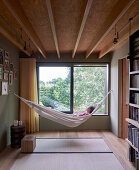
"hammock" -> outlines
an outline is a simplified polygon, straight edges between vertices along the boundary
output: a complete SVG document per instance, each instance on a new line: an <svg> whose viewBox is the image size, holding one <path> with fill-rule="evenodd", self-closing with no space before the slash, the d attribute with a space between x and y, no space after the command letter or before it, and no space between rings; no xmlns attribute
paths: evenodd
<svg viewBox="0 0 139 170"><path fill-rule="evenodd" d="M111 92L110 90L105 97L104 98L104 99L99 102L95 104L95 108L91 114L82 116L77 116L76 113L71 114L67 114L50 108L37 104L31 101L25 99L21 97L14 93L15 96L17 97L26 104L32 109L36 112L41 116L48 119L56 122L69 127L76 127L78 126L89 119L101 106L107 97Z"/></svg>

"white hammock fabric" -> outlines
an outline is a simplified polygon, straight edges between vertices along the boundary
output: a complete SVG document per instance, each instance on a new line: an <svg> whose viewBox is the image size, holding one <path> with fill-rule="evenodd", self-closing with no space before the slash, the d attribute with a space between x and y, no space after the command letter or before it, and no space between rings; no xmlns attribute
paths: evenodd
<svg viewBox="0 0 139 170"><path fill-rule="evenodd" d="M78 126L89 119L96 111L100 108L104 101L107 97L111 91L109 91L103 100L102 99L99 103L95 104L95 108L91 114L90 115L78 116L77 115L73 113L74 114L68 114L52 109L35 103L31 101L25 99L21 97L14 93L15 96L17 97L22 101L27 104L27 105L41 116L45 118L49 119L56 122L69 127L76 127Z"/></svg>

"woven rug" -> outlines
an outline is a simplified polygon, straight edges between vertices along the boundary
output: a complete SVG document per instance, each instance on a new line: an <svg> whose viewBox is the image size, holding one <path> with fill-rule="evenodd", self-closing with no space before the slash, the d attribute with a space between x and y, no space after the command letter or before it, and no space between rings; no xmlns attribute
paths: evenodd
<svg viewBox="0 0 139 170"><path fill-rule="evenodd" d="M36 147L33 153L28 154L22 153L18 156L13 165L11 169L12 170L66 170L124 170L120 163L113 153L109 148L103 138L77 138L79 139L73 138L74 139L66 138L47 138L39 139L39 137L36 141L37 143Z"/></svg>
<svg viewBox="0 0 139 170"><path fill-rule="evenodd" d="M20 154L20 155L16 160L11 169L12 170L124 170L124 169L113 153L70 153L66 154L60 153L62 154L56 153L57 154L52 153L54 154Z"/></svg>
<svg viewBox="0 0 139 170"><path fill-rule="evenodd" d="M111 151L106 143L103 138L68 138L37 138L36 141L36 147L34 151L34 153L83 153L81 152L85 153L106 152L110 152L111 154Z"/></svg>

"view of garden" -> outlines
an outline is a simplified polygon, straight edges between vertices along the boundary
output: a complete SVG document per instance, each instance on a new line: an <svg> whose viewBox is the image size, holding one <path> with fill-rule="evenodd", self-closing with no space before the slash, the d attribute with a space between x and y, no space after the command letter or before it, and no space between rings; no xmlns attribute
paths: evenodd
<svg viewBox="0 0 139 170"><path fill-rule="evenodd" d="M105 84L106 78L106 67L96 67L82 66L80 67L73 67L73 111L75 112L79 112L85 110L87 106L89 106L98 102L104 98L106 91L105 93L106 86L105 88L106 82ZM44 67L40 67L40 82L39 86L40 90L39 97L40 104L44 105L45 106L52 107L55 109L62 111L70 111L70 103L71 87L70 89L71 83L71 67L63 67L65 68L59 67L48 67L50 68ZM103 113L105 112L105 102L100 109L97 111ZM45 78L49 75L49 79ZM55 72L50 71L55 69ZM44 75L46 77L43 79Z"/></svg>

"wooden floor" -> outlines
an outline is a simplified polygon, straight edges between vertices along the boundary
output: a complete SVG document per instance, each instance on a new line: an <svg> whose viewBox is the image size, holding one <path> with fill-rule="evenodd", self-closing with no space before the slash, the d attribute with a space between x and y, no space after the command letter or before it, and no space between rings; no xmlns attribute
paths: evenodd
<svg viewBox="0 0 139 170"><path fill-rule="evenodd" d="M34 135L36 135L36 137L40 137L55 138L70 138L92 137L103 137L104 139L116 156L121 163L125 170L135 170L135 167L128 161L127 156L127 144L125 140L118 138L111 132L107 131L78 131L74 132L70 131L70 132L59 131L57 132L41 132L33 134ZM20 149L14 149L9 147L11 146L8 146L4 151L0 153L0 170L9 170L12 166L14 162L20 153Z"/></svg>

